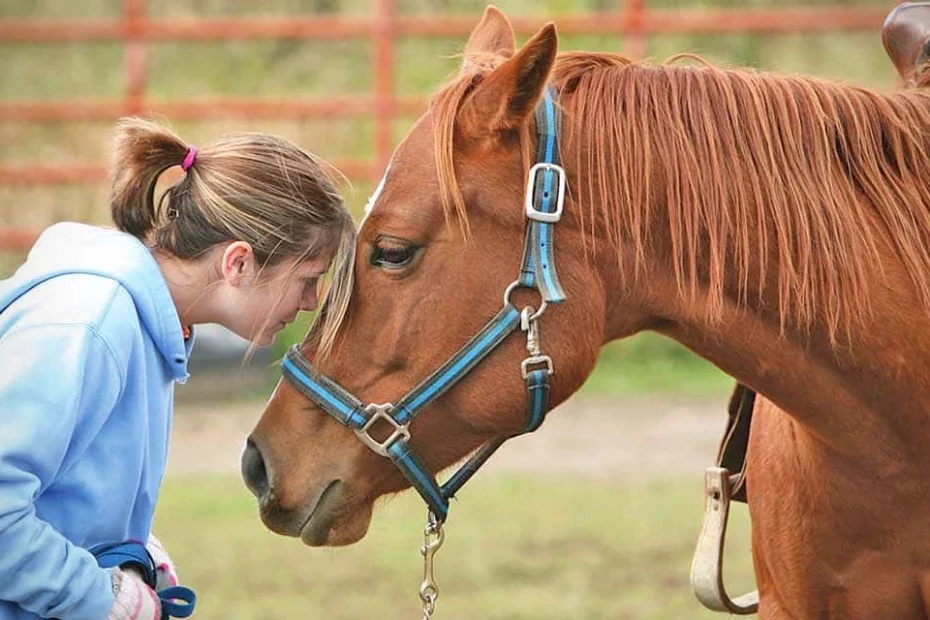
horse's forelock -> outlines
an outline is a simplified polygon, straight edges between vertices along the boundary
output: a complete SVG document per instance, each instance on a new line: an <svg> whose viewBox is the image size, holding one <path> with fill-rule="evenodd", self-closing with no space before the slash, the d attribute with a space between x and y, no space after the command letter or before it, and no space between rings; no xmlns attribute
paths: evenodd
<svg viewBox="0 0 930 620"><path fill-rule="evenodd" d="M337 334L346 316L354 287L354 261L357 237L354 226L345 226L340 233L340 239L333 262L333 274L331 283L316 320L305 337L304 344L311 341L316 349L316 358L317 362L326 358L332 351Z"/></svg>
<svg viewBox="0 0 930 620"><path fill-rule="evenodd" d="M464 235L468 235L468 222L463 197L454 173L452 148L454 123L463 100L483 75L474 71L464 70L457 78L438 91L431 103L431 110L435 132L435 155L443 209L446 221L458 220ZM309 345L316 349L316 360L324 359L332 350L339 330L346 316L354 287L354 264L356 237L353 230L350 235L344 231L335 257L332 282L316 320L304 338L304 345ZM389 165L365 208L365 219L369 216L382 189L390 169ZM476 70L482 68L486 70L491 65L480 63L472 66Z"/></svg>
<svg viewBox="0 0 930 620"><path fill-rule="evenodd" d="M463 70L456 78L435 94L430 105L434 135L434 156L439 184L440 196L444 216L447 224L454 220L458 220L463 236L469 235L469 225L463 195L454 171L454 139L456 119L464 101L481 77L481 72Z"/></svg>

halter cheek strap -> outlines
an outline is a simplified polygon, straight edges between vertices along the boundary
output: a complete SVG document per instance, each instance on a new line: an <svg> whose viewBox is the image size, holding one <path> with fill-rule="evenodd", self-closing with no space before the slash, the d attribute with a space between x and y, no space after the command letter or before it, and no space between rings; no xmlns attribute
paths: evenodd
<svg viewBox="0 0 930 620"><path fill-rule="evenodd" d="M538 161L530 170L524 205L527 224L519 277L504 292L503 307L466 345L395 404L365 404L335 381L317 371L295 345L290 348L283 361L283 375L299 391L342 424L354 430L359 439L375 452L390 459L425 501L438 523L444 522L448 513L449 501L480 467L509 437L499 437L482 446L441 486L412 449L409 425L427 406L457 383L518 328L526 333L528 357L520 365L528 399L524 427L513 436L536 430L541 424L549 407L549 378L553 372L552 360L541 352L538 320L549 303L558 303L566 299L556 272L553 247L554 227L561 217L564 202L565 174L559 163L558 138L561 117L552 89L547 88L535 114L539 138ZM532 288L539 291L543 302L538 310L528 306L519 311L509 301L514 288ZM391 427L387 439L377 440L369 431L378 422Z"/></svg>

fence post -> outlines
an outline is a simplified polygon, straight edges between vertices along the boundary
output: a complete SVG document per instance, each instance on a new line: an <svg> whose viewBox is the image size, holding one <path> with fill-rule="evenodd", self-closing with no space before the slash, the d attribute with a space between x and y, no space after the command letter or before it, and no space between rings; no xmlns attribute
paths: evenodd
<svg viewBox="0 0 930 620"><path fill-rule="evenodd" d="M123 19L126 40L124 52L124 68L126 80L125 105L124 113L131 114L137 114L143 111L143 104L146 85L147 55L146 42L143 36L143 31L147 17L146 13L145 0L123 0Z"/></svg>
<svg viewBox="0 0 930 620"><path fill-rule="evenodd" d="M377 174L386 168L393 150L392 124L394 113L394 44L395 28L394 24L396 8L394 0L375 0L372 33L372 56L371 63L373 74L373 113L375 129L375 154Z"/></svg>
<svg viewBox="0 0 930 620"><path fill-rule="evenodd" d="M635 60L641 59L645 56L646 50L646 45L644 27L644 7L646 0L626 0L624 9L626 29L626 55Z"/></svg>

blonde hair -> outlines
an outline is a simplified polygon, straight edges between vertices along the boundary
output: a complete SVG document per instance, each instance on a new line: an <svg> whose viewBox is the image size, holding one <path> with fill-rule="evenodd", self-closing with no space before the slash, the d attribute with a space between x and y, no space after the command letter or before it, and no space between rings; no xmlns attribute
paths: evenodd
<svg viewBox="0 0 930 620"><path fill-rule="evenodd" d="M119 121L113 140L111 171L110 208L114 223L119 228L181 259L195 259L217 244L238 239L251 244L257 263L269 267L290 259L308 260L335 251L350 251L354 240L354 223L333 183L332 168L318 157L282 138L264 133L243 133L226 136L198 149L184 176L155 200L156 183L164 170L183 164L191 148L174 132L152 121L130 116Z"/></svg>

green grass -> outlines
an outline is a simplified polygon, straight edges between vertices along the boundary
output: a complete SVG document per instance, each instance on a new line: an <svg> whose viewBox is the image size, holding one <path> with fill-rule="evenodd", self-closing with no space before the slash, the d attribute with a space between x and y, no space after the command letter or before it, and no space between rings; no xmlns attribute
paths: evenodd
<svg viewBox="0 0 930 620"><path fill-rule="evenodd" d="M700 526L703 490L698 472L693 480L627 484L619 480L602 481L498 475L478 476L453 505L446 531L446 542L437 555L437 579L441 592L436 616L444 620L509 619L712 619L720 616L702 609L692 594L688 580L691 556ZM198 619L238 620L285 617L334 620L367 618L390 619L419 617L417 591L422 575L420 548L425 511L419 498L408 492L376 508L372 529L363 541L347 548L311 549L294 540L273 535L260 524L254 502L237 478L198 477L167 480L157 513L155 531L167 545L181 571L182 581L198 591ZM754 588L749 553L748 516L744 505L733 507L726 569L731 592Z"/></svg>

